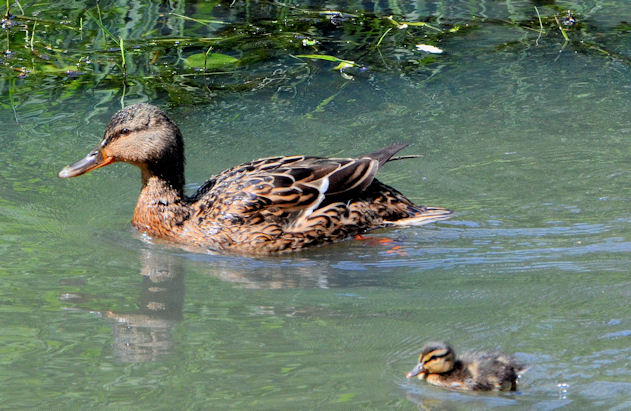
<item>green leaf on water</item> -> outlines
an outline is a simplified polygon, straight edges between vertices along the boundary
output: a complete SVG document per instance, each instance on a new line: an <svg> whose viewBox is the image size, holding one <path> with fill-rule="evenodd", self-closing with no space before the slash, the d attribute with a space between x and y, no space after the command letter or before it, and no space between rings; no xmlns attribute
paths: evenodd
<svg viewBox="0 0 631 411"><path fill-rule="evenodd" d="M237 58L227 55L219 53L210 53L207 55L204 53L199 53L188 56L184 61L185 66L192 68L199 68L214 69L236 64L239 60Z"/></svg>
<svg viewBox="0 0 631 411"><path fill-rule="evenodd" d="M345 67L352 66L357 66L357 64L353 61L341 59L333 56L327 55L310 54L308 55L297 55L294 57L303 58L318 59L323 60L341 63L345 63Z"/></svg>
<svg viewBox="0 0 631 411"><path fill-rule="evenodd" d="M67 65L69 66L60 67L50 64L43 64L38 66L39 72L48 73L53 73L60 74L69 72L76 71L77 67L75 66Z"/></svg>

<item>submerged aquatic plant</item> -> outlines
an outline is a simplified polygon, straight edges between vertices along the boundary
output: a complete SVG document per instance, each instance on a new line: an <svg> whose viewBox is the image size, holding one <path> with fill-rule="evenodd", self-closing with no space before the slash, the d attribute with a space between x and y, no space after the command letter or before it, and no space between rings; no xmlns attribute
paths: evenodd
<svg viewBox="0 0 631 411"><path fill-rule="evenodd" d="M585 52L594 52L629 62L627 57L617 54L596 38L596 29L588 24L578 8L570 13L573 24L565 24L569 12L553 5L524 9L507 19L493 19L472 13L468 18L455 18L434 13L424 16L417 10L401 10L395 7L367 12L362 5L353 3L337 10L321 10L317 4L301 6L270 1L254 2L236 0L232 2L132 2L128 8L82 2L73 7L55 2L38 2L12 11L8 0L2 26L6 50L0 58L0 93L6 94L8 87L16 87L13 93L18 95L51 83L63 86L66 94L79 93L96 86L111 91L108 98L141 90L143 94L166 95L175 103L206 101L222 91L271 90L290 88L323 70L339 70L342 82L369 77L370 73L387 72L410 78L414 82L432 77L446 68L456 66L458 62L449 46L457 37L467 41L470 33L488 26L500 26L518 34L514 40L500 45L496 50L508 50L549 41ZM617 31L619 37L628 37L628 31ZM19 78L21 82L7 82L11 78Z"/></svg>

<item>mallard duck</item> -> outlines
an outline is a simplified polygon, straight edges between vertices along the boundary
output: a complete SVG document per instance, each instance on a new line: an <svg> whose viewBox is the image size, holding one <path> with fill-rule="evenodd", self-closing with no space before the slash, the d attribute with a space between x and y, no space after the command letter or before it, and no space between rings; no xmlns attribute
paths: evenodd
<svg viewBox="0 0 631 411"><path fill-rule="evenodd" d="M400 193L375 179L376 173L386 162L411 156L393 157L407 144L395 144L359 158L324 158L299 155L263 158L239 165L212 177L191 196L184 195L184 151L183 138L177 125L159 108L145 103L128 106L115 113L107 126L104 137L96 148L79 161L62 169L59 173L60 178L74 177L116 162L127 162L141 168L142 187L132 219L133 226L147 235L205 249L261 254L292 251L344 239L370 229L392 225L420 225L448 218L452 212L448 209L415 205Z"/></svg>
<svg viewBox="0 0 631 411"><path fill-rule="evenodd" d="M416 376L420 379L424 379L431 384L448 388L461 390L494 391L516 390L517 379L527 368L509 357L499 353L487 352L476 352L465 354L457 359L453 348L445 342L431 342L426 344L419 356L418 365L406 374L407 379Z"/></svg>

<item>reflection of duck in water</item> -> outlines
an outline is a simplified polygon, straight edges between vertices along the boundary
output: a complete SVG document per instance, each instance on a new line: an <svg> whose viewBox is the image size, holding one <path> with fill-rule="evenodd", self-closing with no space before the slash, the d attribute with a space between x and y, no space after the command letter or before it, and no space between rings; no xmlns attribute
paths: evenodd
<svg viewBox="0 0 631 411"><path fill-rule="evenodd" d="M177 126L157 107L147 104L137 104L122 109L113 116L98 147L83 159L65 168L59 174L60 178L73 177L115 162L128 162L141 168L143 186L134 213L132 225L151 236L205 248L229 250L246 253L267 253L291 251L342 239L369 229L391 225L420 225L448 218L452 212L444 208L417 206L397 191L377 181L374 176L386 162L402 157L393 157L405 144L393 145L359 158L326 158L299 156L272 157L249 162L223 172L204 183L192 197L184 196L184 153L182 136Z"/></svg>
<svg viewBox="0 0 631 411"><path fill-rule="evenodd" d="M175 324L182 320L184 299L184 271L181 258L167 253L153 252L149 250L143 250L141 272L143 279L140 296L137 302L138 308L131 311L118 311L89 309L89 311L113 321L113 341L112 346L116 357L125 362L143 362L152 361L170 353L174 345L171 335L171 330ZM66 308L76 310L85 310L84 306L93 298L104 298L81 293L63 293L61 298L64 302L80 304Z"/></svg>
<svg viewBox="0 0 631 411"><path fill-rule="evenodd" d="M419 357L419 364L405 376L409 378L416 376L420 379L424 379L431 384L448 388L463 390L492 391L516 390L517 379L527 368L515 362L515 360L502 354L486 352L477 352L466 354L457 359L453 348L444 342L432 342L425 345Z"/></svg>
<svg viewBox="0 0 631 411"><path fill-rule="evenodd" d="M141 273L143 277L142 292L139 298L137 310L130 312L107 311L103 314L108 318L115 321L113 328L114 340L113 346L115 352L121 360L128 362L144 362L156 359L171 352L174 345L171 335L171 329L178 322L182 320L182 313L184 301L184 270L180 258L166 253L153 252L143 249Z"/></svg>

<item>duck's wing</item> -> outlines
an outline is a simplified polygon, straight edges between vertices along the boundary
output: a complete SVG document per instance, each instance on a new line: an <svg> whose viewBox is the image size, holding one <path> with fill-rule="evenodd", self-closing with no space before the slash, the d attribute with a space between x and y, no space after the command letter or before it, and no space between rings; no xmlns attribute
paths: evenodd
<svg viewBox="0 0 631 411"><path fill-rule="evenodd" d="M369 155L358 158L328 158L297 156L290 156L266 158L247 163L226 171L217 176L207 192L194 195L199 201L215 208L220 207L223 215L243 216L249 214L268 212L278 215L284 212L297 212L307 217L327 199L334 199L341 202L345 197L364 190L372 183L379 168L406 145L400 144L387 147Z"/></svg>
<svg viewBox="0 0 631 411"><path fill-rule="evenodd" d="M476 385L474 389L479 390L516 390L516 382L521 372L522 366L518 365L512 357L496 352L478 352L471 355L473 359L469 364L469 370L476 370L473 372Z"/></svg>

